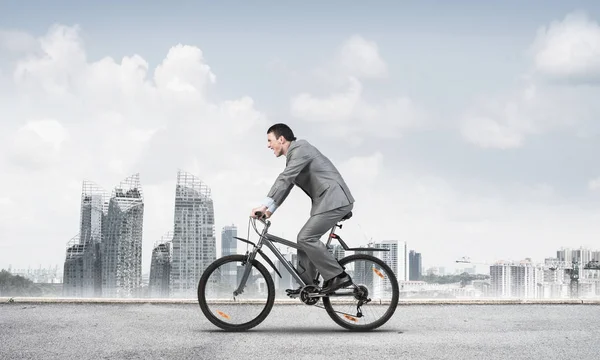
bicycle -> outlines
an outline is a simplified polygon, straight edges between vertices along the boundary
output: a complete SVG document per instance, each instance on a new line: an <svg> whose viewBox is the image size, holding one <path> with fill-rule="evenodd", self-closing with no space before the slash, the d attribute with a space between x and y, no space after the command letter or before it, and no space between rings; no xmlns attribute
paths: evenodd
<svg viewBox="0 0 600 360"><path fill-rule="evenodd" d="M279 243L292 248L300 249L297 243L269 234L270 221L264 219L264 214L257 213L258 219L250 218L253 228L260 237L256 244L246 239L234 237L238 240L253 246L253 250L247 250L245 255L237 254L224 256L216 260L206 268L200 279L197 291L199 305L206 318L213 324L226 331L243 331L251 329L264 321L272 309L275 301L275 286L273 278L265 266L257 258L257 254L261 255L268 265L283 279L277 268L261 249L263 245L270 249L290 275L301 287L299 294L287 294L291 298L299 298L303 304L324 308L333 321L346 329L356 331L366 331L375 329L386 323L393 315L398 305L399 289L397 278L391 268L382 260L365 252L382 251L390 251L384 248L349 248L339 235L335 233L336 227L343 228L341 223L353 216L351 211L332 227L326 245L329 250L332 239L337 240L344 250L357 252L337 261L353 279L353 285L328 294L321 293L320 279L321 275L317 272L312 284L305 283L292 263L282 255L273 243ZM384 311L382 315L370 323L365 322L366 317L380 310ZM344 311L337 310L335 306L353 304ZM257 220L265 225L261 233L257 228L256 224ZM367 312L361 308L368 304L372 305ZM262 309L256 310L255 306L264 302ZM250 299L240 300L241 295L248 295ZM224 295L233 297L229 300L219 297ZM322 299L322 307L316 304ZM229 290L220 290L221 286ZM372 265L362 264L363 261Z"/></svg>

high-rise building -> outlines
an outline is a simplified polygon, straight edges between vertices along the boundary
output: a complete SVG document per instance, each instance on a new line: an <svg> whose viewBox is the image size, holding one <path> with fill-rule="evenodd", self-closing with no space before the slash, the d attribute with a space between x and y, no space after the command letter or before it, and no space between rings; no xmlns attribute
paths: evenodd
<svg viewBox="0 0 600 360"><path fill-rule="evenodd" d="M85 180L82 187L80 211L80 228L78 236L69 241L65 264L65 270L63 274L63 283L67 284L63 292L65 296L89 297L101 297L101 256L100 251L103 223L106 216L106 192L93 182ZM78 278L69 278L74 275Z"/></svg>
<svg viewBox="0 0 600 360"><path fill-rule="evenodd" d="M330 247L328 250L337 260L341 260L344 256L345 258L345 250L342 246L338 244L332 245L330 243Z"/></svg>
<svg viewBox="0 0 600 360"><path fill-rule="evenodd" d="M490 290L493 297L504 298L511 297L512 282L511 269L511 264L505 263L500 263L490 266L490 280L491 288Z"/></svg>
<svg viewBox="0 0 600 360"><path fill-rule="evenodd" d="M69 240L66 251L63 272L63 296L70 297L82 297L83 295L84 284L83 280L84 276L84 264L83 266L84 245L80 244L79 233Z"/></svg>
<svg viewBox="0 0 600 360"><path fill-rule="evenodd" d="M169 297L169 290L171 266L172 240L174 234L170 231L163 236L159 242L155 244L152 253L150 272L148 282L150 297L157 298L164 298Z"/></svg>
<svg viewBox="0 0 600 360"><path fill-rule="evenodd" d="M536 298L543 297L543 285L544 275L543 268L531 263L531 261L522 261L518 263L506 262L500 262L494 265L490 266L490 273L491 295L498 298Z"/></svg>
<svg viewBox="0 0 600 360"><path fill-rule="evenodd" d="M102 230L103 224L107 214L107 194L101 187L90 181L84 181L81 200L80 235L80 243L84 245L84 285L83 296L90 297L100 297L102 293L101 281L102 277L101 270L101 254Z"/></svg>
<svg viewBox="0 0 600 360"><path fill-rule="evenodd" d="M523 261L518 264L511 266L511 277L513 278L512 283L511 296L519 298L537 298L543 296L543 290L542 286L543 282L543 269L534 265L528 261Z"/></svg>
<svg viewBox="0 0 600 360"><path fill-rule="evenodd" d="M417 253L416 251L412 250L410 250L409 255L409 280L412 281L417 281L421 279L421 272L422 266L421 257L421 253Z"/></svg>
<svg viewBox="0 0 600 360"><path fill-rule="evenodd" d="M230 226L224 226L221 232L221 256L225 256L235 254L237 253L237 246L238 240L234 238L237 237L237 228L234 224Z"/></svg>
<svg viewBox="0 0 600 360"><path fill-rule="evenodd" d="M398 281L408 281L408 268L407 247L405 241L391 240L385 240L374 244L374 248L383 248L390 249L390 251L380 251L374 253L379 257L391 267Z"/></svg>
<svg viewBox="0 0 600 360"><path fill-rule="evenodd" d="M221 256L225 256L237 254L237 244L238 240L234 238L237 236L237 227L234 225L223 227L221 234ZM223 266L221 275L222 277L221 282L227 286L231 286L232 287L236 285L237 273L236 262L231 262Z"/></svg>
<svg viewBox="0 0 600 360"><path fill-rule="evenodd" d="M216 258L216 242L214 224L214 213L213 202L210 189L194 175L179 170L177 176L175 199L172 261L171 268L171 297L195 297L199 280L203 272Z"/></svg>
<svg viewBox="0 0 600 360"><path fill-rule="evenodd" d="M142 247L142 237L144 206L143 196L138 173L123 180L113 191L108 206L107 216L103 225L101 252L102 266L102 295L106 297L133 297L138 296L141 289Z"/></svg>
<svg viewBox="0 0 600 360"><path fill-rule="evenodd" d="M576 263L579 273L579 279L592 279L600 277L600 272L592 270L587 270L583 267L588 263L593 260L600 260L600 252L596 251L592 251L591 249L582 247L578 249L564 248L557 251L557 258L561 261L568 262L572 262Z"/></svg>
<svg viewBox="0 0 600 360"><path fill-rule="evenodd" d="M276 297L287 297L285 290L288 289L296 289L299 285L294 279L281 262L277 258L274 261L275 268L276 267L281 275L281 279L273 270L272 274L274 281L276 292ZM280 250L285 259L291 263L294 268L298 269L297 255L294 251L293 253L289 247L286 252Z"/></svg>

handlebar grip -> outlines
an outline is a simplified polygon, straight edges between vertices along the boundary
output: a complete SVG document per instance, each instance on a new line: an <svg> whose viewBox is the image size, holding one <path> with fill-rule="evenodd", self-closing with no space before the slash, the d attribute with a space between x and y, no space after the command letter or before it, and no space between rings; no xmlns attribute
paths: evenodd
<svg viewBox="0 0 600 360"><path fill-rule="evenodd" d="M262 212L258 211L256 211L255 214L258 218L260 218L264 217L264 214Z"/></svg>

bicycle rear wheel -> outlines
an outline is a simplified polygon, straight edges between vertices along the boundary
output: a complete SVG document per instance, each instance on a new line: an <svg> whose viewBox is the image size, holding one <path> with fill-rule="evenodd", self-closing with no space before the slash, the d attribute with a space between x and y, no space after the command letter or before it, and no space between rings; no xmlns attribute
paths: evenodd
<svg viewBox="0 0 600 360"><path fill-rule="evenodd" d="M255 260L251 264L247 261L242 265L246 257L242 255L230 255L218 259L208 266L200 278L198 288L198 300L200 308L209 321L223 330L232 331L245 331L258 325L267 317L273 306L275 298L275 291L273 279L268 271L259 261ZM252 266L251 272L242 293L234 297L233 292L237 289L246 266Z"/></svg>
<svg viewBox="0 0 600 360"><path fill-rule="evenodd" d="M362 331L372 330L385 324L392 316L397 308L399 296L399 288L397 279L393 271L383 260L368 254L356 254L342 258L339 262L342 265L363 294L353 291L353 287L338 290L332 295L323 297L323 304L329 316L339 325L349 330ZM359 301L369 298L368 302L361 305ZM354 294L347 296L338 296L343 293ZM360 305L361 313L356 309Z"/></svg>

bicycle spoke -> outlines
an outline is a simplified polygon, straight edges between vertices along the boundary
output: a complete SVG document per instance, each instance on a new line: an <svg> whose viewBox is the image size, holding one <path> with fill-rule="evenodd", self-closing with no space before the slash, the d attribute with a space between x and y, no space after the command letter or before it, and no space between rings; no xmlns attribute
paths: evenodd
<svg viewBox="0 0 600 360"><path fill-rule="evenodd" d="M233 255L214 261L201 278L198 290L198 297L201 309L209 320L216 325L227 330L245 330L257 325L267 316L274 303L274 290L273 281L266 269L256 261L251 265L248 261L243 266L244 256L240 255ZM238 289L243 274L247 266L251 266L251 271L247 279L245 286L240 294L234 295L234 291Z"/></svg>
<svg viewBox="0 0 600 360"><path fill-rule="evenodd" d="M324 306L328 311L329 315L339 324L349 329L372 329L380 326L388 320L396 309L399 293L398 285L395 275L389 267L381 260L369 255L361 254L350 256L341 260L346 272L352 277L354 284L359 288L353 290L343 289L323 299Z"/></svg>

